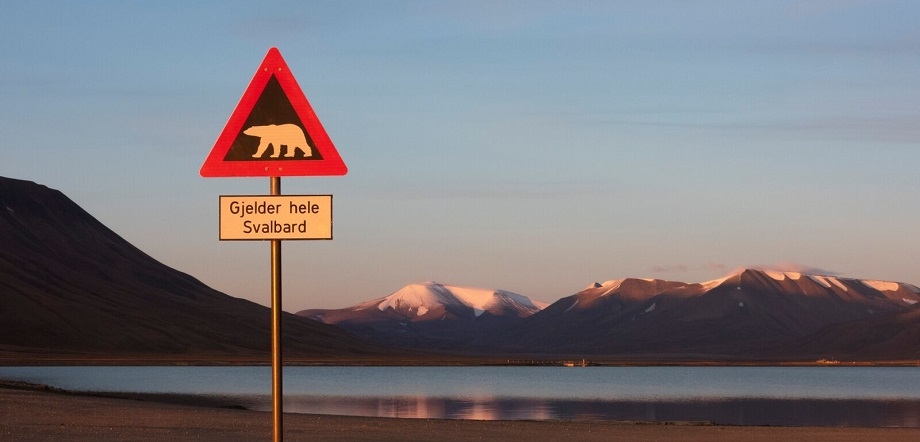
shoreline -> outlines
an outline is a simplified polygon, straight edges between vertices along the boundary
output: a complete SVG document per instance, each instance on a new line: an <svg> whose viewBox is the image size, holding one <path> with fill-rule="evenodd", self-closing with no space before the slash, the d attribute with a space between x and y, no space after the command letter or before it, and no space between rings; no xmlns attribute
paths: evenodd
<svg viewBox="0 0 920 442"><path fill-rule="evenodd" d="M920 367L920 359L886 360L841 360L721 359L664 357L628 358L594 357L563 355L532 357L504 357L428 355L413 357L384 357L310 358L284 357L284 366L548 366L587 367L598 366L615 367L714 366L737 367ZM266 366L271 365L270 357L236 356L210 356L190 357L186 355L114 355L110 356L92 355L47 354L40 356L5 352L0 349L0 366Z"/></svg>
<svg viewBox="0 0 920 442"><path fill-rule="evenodd" d="M624 366L750 366L854 367L920 367L920 357L895 359L875 358L848 358L845 354L830 358L819 354L790 358L759 355L659 353L622 355L570 353L484 353L444 352L398 348L383 354L360 354L312 356L301 354L286 354L283 359L285 366L570 366ZM96 366L118 365L127 366L141 365L152 366L206 366L271 365L271 352L196 352L168 353L144 352L138 353L81 351L16 347L0 345L0 366Z"/></svg>
<svg viewBox="0 0 920 442"><path fill-rule="evenodd" d="M621 440L742 441L773 441L777 440L840 441L844 442L880 440L895 442L920 440L920 429L910 428L728 426L699 422L594 421L493 421L364 417L286 413L284 417L284 435L291 440L392 440L406 441L531 440L554 441L571 440L594 441ZM144 398L124 398L78 393L35 384L4 382L0 384L0 416L5 424L0 429L0 439L13 441L40 440L94 441L99 440L272 440L271 413L191 404L179 404L156 401L156 395Z"/></svg>
<svg viewBox="0 0 920 442"><path fill-rule="evenodd" d="M0 380L0 419L5 423L0 430L0 439L14 441L35 439L78 441L101 440L271 440L271 412L250 410L206 396L155 394L77 392L29 382ZM571 440L596 441L619 440L744 441L804 440L813 441L875 441L897 442L920 440L920 428L852 427L805 427L724 425L698 421L490 420L368 417L312 414L284 413L284 436L293 440L384 440L415 441L440 440L444 441L491 440Z"/></svg>

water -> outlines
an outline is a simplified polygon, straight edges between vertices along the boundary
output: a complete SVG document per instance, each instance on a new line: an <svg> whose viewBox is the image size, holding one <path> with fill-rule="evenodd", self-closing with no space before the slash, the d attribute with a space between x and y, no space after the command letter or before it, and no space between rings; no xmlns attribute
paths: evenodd
<svg viewBox="0 0 920 442"><path fill-rule="evenodd" d="M700 421L744 425L839 426L885 426L920 427L920 368L908 367L408 367L284 367L284 395L286 412L420 418L481 419L578 419L601 420ZM227 405L237 405L256 410L271 410L271 367L0 367L0 379L23 380L75 391L186 395L216 399Z"/></svg>

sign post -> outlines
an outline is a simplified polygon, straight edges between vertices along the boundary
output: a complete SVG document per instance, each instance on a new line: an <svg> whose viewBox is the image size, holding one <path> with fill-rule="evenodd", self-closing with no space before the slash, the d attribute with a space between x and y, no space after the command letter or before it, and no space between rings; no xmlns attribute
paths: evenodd
<svg viewBox="0 0 920 442"><path fill-rule="evenodd" d="M202 177L270 177L270 194L259 196L220 196L220 240L268 240L271 244L271 314L273 441L283 441L282 336L282 309L281 240L332 240L332 195L299 195L285 196L281 194L281 176L315 176L346 175L347 168L318 119L277 48L270 48L264 59L201 168L200 173Z"/></svg>
<svg viewBox="0 0 920 442"><path fill-rule="evenodd" d="M272 336L271 342L272 346L272 398L273 420L273 432L275 442L281 442L283 438L283 423L282 352L282 268L281 239L271 239L271 302L272 324L271 328ZM270 194L276 196L281 194L281 177L271 177L270 182Z"/></svg>

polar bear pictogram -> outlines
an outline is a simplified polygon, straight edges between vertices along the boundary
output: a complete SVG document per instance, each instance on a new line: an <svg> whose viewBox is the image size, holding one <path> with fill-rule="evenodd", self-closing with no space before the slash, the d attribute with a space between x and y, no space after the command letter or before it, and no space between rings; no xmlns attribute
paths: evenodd
<svg viewBox="0 0 920 442"><path fill-rule="evenodd" d="M247 135L260 138L260 143L255 154L252 155L253 158L261 158L270 145L274 148L271 158L279 158L281 151L281 146L287 146L287 152L284 156L288 158L294 157L296 149L300 149L303 153L304 158L313 157L312 147L308 143L302 129L298 126L294 124L279 124L281 125L269 124L271 125L253 126L246 129L242 132Z"/></svg>

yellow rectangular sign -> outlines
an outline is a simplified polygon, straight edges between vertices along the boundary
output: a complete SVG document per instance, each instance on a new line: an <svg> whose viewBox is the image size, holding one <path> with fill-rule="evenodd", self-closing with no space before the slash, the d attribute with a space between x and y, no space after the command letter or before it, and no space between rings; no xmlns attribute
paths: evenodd
<svg viewBox="0 0 920 442"><path fill-rule="evenodd" d="M257 196L248 195L244 196L220 196L220 240L332 240L332 195L275 195Z"/></svg>

